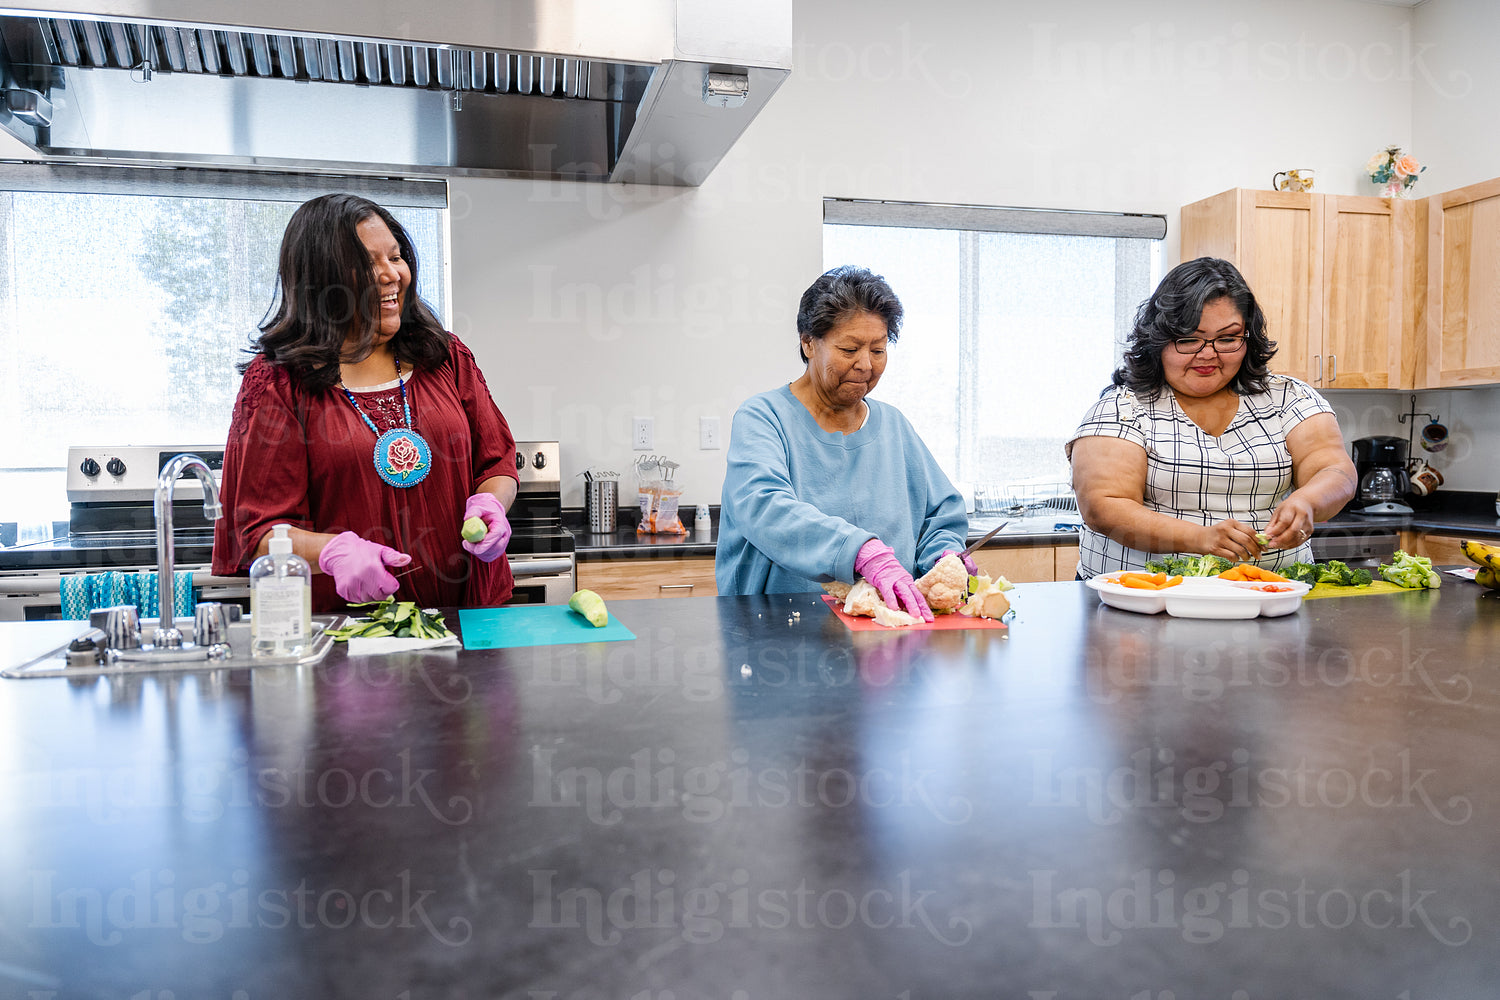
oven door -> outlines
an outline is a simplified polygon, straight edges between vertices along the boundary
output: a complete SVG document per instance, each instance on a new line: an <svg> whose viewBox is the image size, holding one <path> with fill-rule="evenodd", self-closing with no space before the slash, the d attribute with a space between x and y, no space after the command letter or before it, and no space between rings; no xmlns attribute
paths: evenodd
<svg viewBox="0 0 1500 1000"><path fill-rule="evenodd" d="M514 591L508 605L543 604L566 604L576 590L576 565L573 554L563 555L507 555L514 580Z"/></svg>

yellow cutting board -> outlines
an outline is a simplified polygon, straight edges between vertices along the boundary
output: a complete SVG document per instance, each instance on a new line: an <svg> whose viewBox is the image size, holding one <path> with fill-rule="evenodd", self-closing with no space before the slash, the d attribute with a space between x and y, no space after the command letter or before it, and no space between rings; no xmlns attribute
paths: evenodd
<svg viewBox="0 0 1500 1000"><path fill-rule="evenodd" d="M1404 588L1384 580L1375 580L1369 585L1358 587L1341 586L1333 584L1317 584L1305 595L1305 599L1312 599L1328 597L1343 597L1373 594L1383 594L1407 592L1409 588Z"/></svg>

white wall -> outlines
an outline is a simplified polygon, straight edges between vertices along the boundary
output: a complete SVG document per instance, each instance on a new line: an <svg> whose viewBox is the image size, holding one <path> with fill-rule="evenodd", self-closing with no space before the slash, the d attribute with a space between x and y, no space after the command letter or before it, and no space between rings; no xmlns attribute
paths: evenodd
<svg viewBox="0 0 1500 1000"><path fill-rule="evenodd" d="M1413 124L1411 153L1428 166L1418 186L1428 194L1450 190L1500 175L1500 130L1495 127L1496 97L1500 92L1500 61L1496 57L1496 46L1500 39L1500 5L1491 0L1431 0L1413 9L1415 33L1420 45L1411 62Z"/></svg>
<svg viewBox="0 0 1500 1000"><path fill-rule="evenodd" d="M702 188L675 190L476 179L453 181L454 327L474 348L518 437L560 438L568 478L590 464L628 472L630 417L654 416L657 450L680 462L686 502L718 502L724 453L698 451L697 418L704 413L728 420L743 398L799 375L793 324L798 295L821 270L821 199L826 196L1153 212L1169 217L1166 263L1176 263L1178 207L1229 187L1268 187L1278 169L1312 167L1320 192L1366 193L1361 167L1373 152L1392 142L1411 148L1417 17L1441 26L1444 40L1422 55L1428 64L1489 60L1438 9L1479 5L1490 0L1430 0L1420 9L1351 0L1260 0L1206 4L1196 0L1056 0L1047 4L888 0L797 0L794 75ZM578 480L565 485L564 503L581 505Z"/></svg>

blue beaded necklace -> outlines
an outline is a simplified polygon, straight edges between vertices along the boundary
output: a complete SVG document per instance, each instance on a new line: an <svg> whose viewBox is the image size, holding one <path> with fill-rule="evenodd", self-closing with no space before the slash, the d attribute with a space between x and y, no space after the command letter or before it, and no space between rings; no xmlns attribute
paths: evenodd
<svg viewBox="0 0 1500 1000"><path fill-rule="evenodd" d="M397 379L401 393L405 426L392 428L382 434L376 424L364 411L348 388L340 380L339 385L358 415L377 437L373 453L373 463L379 477L389 485L400 488L409 488L422 481L430 471L432 462L430 447L423 437L414 430L405 382L401 377L399 355L395 359Z"/></svg>

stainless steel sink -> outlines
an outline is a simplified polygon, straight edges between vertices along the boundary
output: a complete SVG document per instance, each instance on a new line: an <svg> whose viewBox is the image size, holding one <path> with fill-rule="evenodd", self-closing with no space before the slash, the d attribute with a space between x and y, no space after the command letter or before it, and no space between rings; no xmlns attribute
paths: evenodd
<svg viewBox="0 0 1500 1000"><path fill-rule="evenodd" d="M139 655L112 664L101 662L87 652L70 654L69 647L73 643L65 643L23 664L0 670L0 677L17 678L115 676L153 672L238 669L270 665L304 665L320 662L335 644L328 632L343 627L349 618L341 614L313 615L314 638L308 651L301 657L252 657L250 651L250 623L248 619L231 623L227 629L228 658L210 659L205 655L191 656L192 650L165 650L161 656ZM100 629L86 629L79 638L97 638L102 636ZM157 623L143 619L142 631L147 633Z"/></svg>

